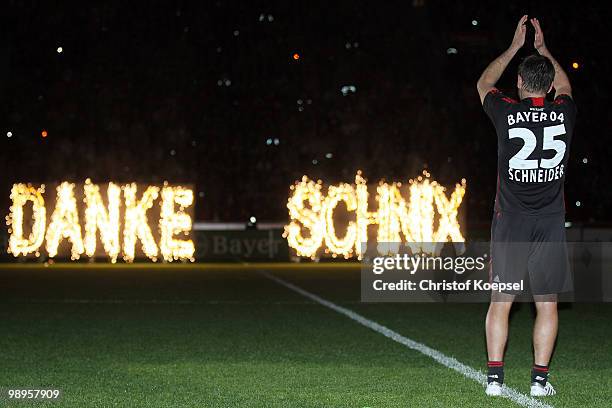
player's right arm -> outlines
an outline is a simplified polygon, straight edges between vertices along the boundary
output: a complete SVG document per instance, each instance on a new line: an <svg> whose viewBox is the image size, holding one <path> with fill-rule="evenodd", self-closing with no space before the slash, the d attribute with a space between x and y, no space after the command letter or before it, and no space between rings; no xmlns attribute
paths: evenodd
<svg viewBox="0 0 612 408"><path fill-rule="evenodd" d="M488 65L481 75L477 83L477 89L480 97L481 103L484 103L485 96L492 90L495 88L495 85L512 59L521 47L524 45L526 30L525 24L529 16L525 15L520 19L516 28L512 42L508 49Z"/></svg>
<svg viewBox="0 0 612 408"><path fill-rule="evenodd" d="M529 19L535 30L534 46L538 53L548 58L553 64L555 71L555 75L553 83L556 93L555 98L560 95L565 95L572 96L572 90L568 76L547 48L545 43L543 33L539 22L537 18Z"/></svg>

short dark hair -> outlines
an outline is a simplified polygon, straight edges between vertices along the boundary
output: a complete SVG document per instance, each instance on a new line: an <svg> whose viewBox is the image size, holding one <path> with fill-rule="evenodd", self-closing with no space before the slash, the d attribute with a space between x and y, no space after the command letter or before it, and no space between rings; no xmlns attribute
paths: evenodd
<svg viewBox="0 0 612 408"><path fill-rule="evenodd" d="M555 72L553 64L547 57L540 55L530 55L521 62L518 68L518 75L520 75L523 81L523 87L526 91L536 93L542 93L546 94L554 80Z"/></svg>

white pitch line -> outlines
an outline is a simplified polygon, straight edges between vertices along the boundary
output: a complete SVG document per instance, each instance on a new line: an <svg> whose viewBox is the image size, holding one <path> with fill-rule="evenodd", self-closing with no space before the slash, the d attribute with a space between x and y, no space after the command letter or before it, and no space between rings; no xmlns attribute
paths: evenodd
<svg viewBox="0 0 612 408"><path fill-rule="evenodd" d="M430 357L439 363L458 372L464 376L473 380L485 387L487 382L485 374L469 366L462 363L456 359L447 355L424 344L413 340L402 335L382 325L364 317L352 311L320 297L282 279L261 270L261 274L281 285L302 295L357 322L362 325L383 335L411 349ZM505 385L504 386L504 396L516 403L522 406L532 408L554 408L553 406L531 397Z"/></svg>

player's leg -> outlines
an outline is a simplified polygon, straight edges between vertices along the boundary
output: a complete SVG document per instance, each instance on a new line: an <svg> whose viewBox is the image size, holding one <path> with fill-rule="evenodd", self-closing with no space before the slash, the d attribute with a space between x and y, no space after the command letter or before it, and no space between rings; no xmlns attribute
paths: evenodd
<svg viewBox="0 0 612 408"><path fill-rule="evenodd" d="M547 301L535 301L537 313L535 321L533 335L534 357L534 364L542 366L548 366L554 347L558 329L557 301L545 300Z"/></svg>
<svg viewBox="0 0 612 408"><path fill-rule="evenodd" d="M497 293L494 300L491 301L486 318L487 353L489 361L503 361L504 352L508 335L508 330L509 316L514 297L515 296L502 293Z"/></svg>
<svg viewBox="0 0 612 408"><path fill-rule="evenodd" d="M565 237L564 217L562 215L554 216L539 217L534 234L535 238L532 247L532 253L528 267L537 313L533 334L534 360L531 376L531 395L536 396L554 395L556 392L548 380L548 367L554 348L558 330L557 298L556 294L566 292L572 289L572 280Z"/></svg>
<svg viewBox="0 0 612 408"><path fill-rule="evenodd" d="M490 279L491 283L509 284L519 282L525 275L527 271L528 252L520 244L525 241L529 235L530 223L522 217L496 212L492 223L491 260ZM504 378L504 353L508 336L509 317L511 308L515 297L515 293L501 293L494 290L491 295L491 301L487 315L485 325L488 360L487 395L501 395Z"/></svg>
<svg viewBox="0 0 612 408"><path fill-rule="evenodd" d="M486 394L492 396L501 395L501 387L504 382L504 368L503 364L504 358L504 353L508 336L509 320L509 316L514 297L515 296L502 293L495 293L490 304L486 318L486 335L488 362L487 387Z"/></svg>
<svg viewBox="0 0 612 408"><path fill-rule="evenodd" d="M542 296L534 295L537 313L533 333L534 361L534 365L531 376L531 394L535 396L555 395L556 391L548 381L548 367L554 348L558 330L558 317L556 296Z"/></svg>

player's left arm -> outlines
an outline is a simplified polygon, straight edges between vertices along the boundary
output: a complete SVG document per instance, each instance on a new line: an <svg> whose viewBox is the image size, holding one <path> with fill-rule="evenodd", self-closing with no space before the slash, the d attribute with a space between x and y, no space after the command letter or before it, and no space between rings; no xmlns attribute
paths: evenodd
<svg viewBox="0 0 612 408"><path fill-rule="evenodd" d="M517 25L511 45L507 50L489 64L480 77L477 83L477 89L480 97L481 103L484 103L485 96L493 89L495 88L495 85L509 64L520 48L524 45L526 32L526 23L528 15L522 16Z"/></svg>
<svg viewBox="0 0 612 408"><path fill-rule="evenodd" d="M552 63L555 71L555 75L553 83L556 93L555 97L562 95L567 95L572 97L572 90L569 78L561 66L549 51L544 41L544 36L538 18L533 18L530 20L535 30L534 46L540 55L547 57Z"/></svg>

